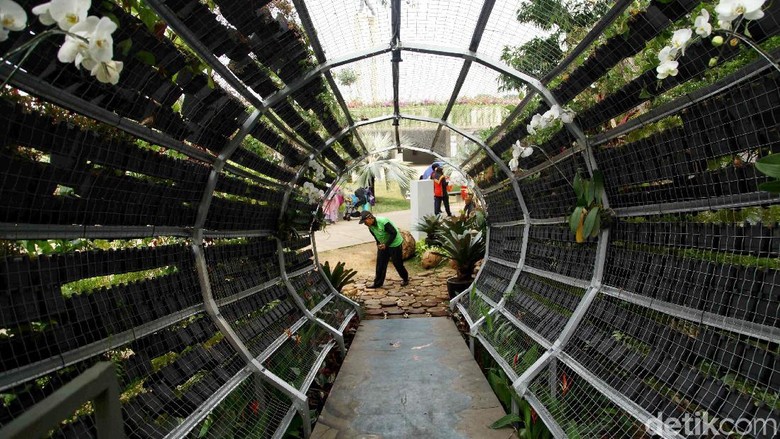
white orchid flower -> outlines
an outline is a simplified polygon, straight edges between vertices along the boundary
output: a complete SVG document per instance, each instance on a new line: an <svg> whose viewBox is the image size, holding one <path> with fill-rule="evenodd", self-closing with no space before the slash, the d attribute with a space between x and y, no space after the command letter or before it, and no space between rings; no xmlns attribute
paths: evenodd
<svg viewBox="0 0 780 439"><path fill-rule="evenodd" d="M532 135L536 134L537 130L544 128L542 117L540 114L535 114L527 128L528 133Z"/></svg>
<svg viewBox="0 0 780 439"><path fill-rule="evenodd" d="M32 8L32 13L38 17L41 23L48 26L56 23L56 22L49 12L49 7L51 3L45 3Z"/></svg>
<svg viewBox="0 0 780 439"><path fill-rule="evenodd" d="M82 65L86 68L90 70L92 76L96 77L97 80L103 83L109 83L113 85L117 84L119 80L119 76L123 68L123 62L117 61L99 62L89 58L82 60Z"/></svg>
<svg viewBox="0 0 780 439"><path fill-rule="evenodd" d="M709 22L710 17L709 13L706 9L702 9L700 13L696 18L694 22L694 27L696 34L702 37L706 38L711 34L712 30L712 26Z"/></svg>
<svg viewBox="0 0 780 439"><path fill-rule="evenodd" d="M544 127L549 126L549 124L560 118L561 108L559 105L554 105L542 115L542 119Z"/></svg>
<svg viewBox="0 0 780 439"><path fill-rule="evenodd" d="M560 117L562 122L567 124L573 122L575 116L574 112L568 109L565 109L561 112Z"/></svg>
<svg viewBox="0 0 780 439"><path fill-rule="evenodd" d="M731 22L732 21L741 15L748 20L754 20L762 18L765 14L761 9L766 0L722 0L715 8L719 21Z"/></svg>
<svg viewBox="0 0 780 439"><path fill-rule="evenodd" d="M514 158L509 161L509 168L512 172L516 172L519 166L519 160L516 158Z"/></svg>
<svg viewBox="0 0 780 439"><path fill-rule="evenodd" d="M88 11L91 6L91 0L52 0L51 2L40 5L33 9L33 13L37 15L43 24L54 24L51 22L56 22L60 29L67 31L80 22L86 20Z"/></svg>
<svg viewBox="0 0 780 439"><path fill-rule="evenodd" d="M728 21L724 20L719 20L718 23L718 28L724 30L731 30L732 26L731 27L731 22L729 19Z"/></svg>
<svg viewBox="0 0 780 439"><path fill-rule="evenodd" d="M666 61L661 63L657 68L657 79L664 79L670 76L676 76L678 73L678 62L673 60L671 61Z"/></svg>
<svg viewBox="0 0 780 439"><path fill-rule="evenodd" d="M671 45L673 48L681 50L681 51L684 56L684 51L686 46L688 42L692 36L692 29L679 29L673 33L671 41Z"/></svg>
<svg viewBox="0 0 780 439"><path fill-rule="evenodd" d="M513 158L517 158L520 157L522 146L520 142L520 140L516 140L512 147L512 154Z"/></svg>
<svg viewBox="0 0 780 439"><path fill-rule="evenodd" d="M58 61L65 63L74 62L77 67L81 65L84 59L90 58L89 52L89 39L94 33L100 21L99 17L91 16L73 26L69 32L74 35L66 35L65 40L58 53Z"/></svg>
<svg viewBox="0 0 780 439"><path fill-rule="evenodd" d="M113 56L113 40L111 34L117 29L117 25L108 17L101 17L92 33L89 37L89 53L90 57L98 62L107 62L112 60ZM88 17L88 20L93 17Z"/></svg>
<svg viewBox="0 0 780 439"><path fill-rule="evenodd" d="M0 0L0 41L5 41L8 37L8 31L21 31L27 24L27 15L24 9L18 4L11 0Z"/></svg>
<svg viewBox="0 0 780 439"><path fill-rule="evenodd" d="M675 60L677 55L678 49L670 46L666 46L658 53L658 58L661 63L667 62Z"/></svg>

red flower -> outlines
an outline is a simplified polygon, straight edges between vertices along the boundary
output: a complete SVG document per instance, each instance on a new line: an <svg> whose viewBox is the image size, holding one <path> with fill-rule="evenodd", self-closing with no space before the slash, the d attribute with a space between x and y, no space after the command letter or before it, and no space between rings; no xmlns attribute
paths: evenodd
<svg viewBox="0 0 780 439"><path fill-rule="evenodd" d="M538 414L537 413L532 407L531 409L531 413L532 423L534 423L535 424L538 418Z"/></svg>
<svg viewBox="0 0 780 439"><path fill-rule="evenodd" d="M250 402L250 408L254 414L258 414L259 410L259 402L258 400L254 400Z"/></svg>
<svg viewBox="0 0 780 439"><path fill-rule="evenodd" d="M571 388L573 381L569 379L565 372L563 373L561 377L561 381L560 388L561 386L562 395L565 395Z"/></svg>

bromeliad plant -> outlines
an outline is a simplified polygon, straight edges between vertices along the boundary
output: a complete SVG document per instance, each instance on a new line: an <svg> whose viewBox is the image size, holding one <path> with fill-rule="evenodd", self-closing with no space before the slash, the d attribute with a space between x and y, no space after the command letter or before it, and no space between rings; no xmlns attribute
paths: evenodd
<svg viewBox="0 0 780 439"><path fill-rule="evenodd" d="M320 265L324 274L328 279L333 287L341 294L343 288L347 285L354 282L353 279L357 273L355 269L345 269L345 262L338 262L332 270L327 260L324 265Z"/></svg>
<svg viewBox="0 0 780 439"><path fill-rule="evenodd" d="M92 0L54 0L34 7L31 12L37 16L42 24L56 26L38 34L30 40L2 57L3 62L20 53L25 53L20 61L16 63L16 71L38 45L45 39L52 35L64 35L65 39L57 55L59 62L72 63L78 68L85 67L99 82L117 84L124 63L113 60L113 43L112 34L117 28L117 24L107 17L87 16ZM0 0L0 41L7 40L9 31L21 31L27 26L27 14L21 6L11 0Z"/></svg>
<svg viewBox="0 0 780 439"><path fill-rule="evenodd" d="M438 245L438 240L437 236L442 229L443 225L442 218L438 215L427 215L422 217L414 227L415 231L426 233L425 244L429 247Z"/></svg>
<svg viewBox="0 0 780 439"><path fill-rule="evenodd" d="M451 259L456 265L457 281L464 281L472 279L472 274L476 265L479 260L483 259L486 247L485 240L481 231L472 234L470 230L461 233L448 227L439 236L439 248L436 254Z"/></svg>
<svg viewBox="0 0 780 439"><path fill-rule="evenodd" d="M594 170L592 178L583 178L579 172L575 175L572 187L574 189L577 199L577 203L573 211L568 218L569 225L571 230L575 235L576 242L581 243L585 242L588 237L597 237L601 229L609 226L613 213L610 209L606 209L603 204L602 194L604 193L604 181L602 173L598 170Z"/></svg>

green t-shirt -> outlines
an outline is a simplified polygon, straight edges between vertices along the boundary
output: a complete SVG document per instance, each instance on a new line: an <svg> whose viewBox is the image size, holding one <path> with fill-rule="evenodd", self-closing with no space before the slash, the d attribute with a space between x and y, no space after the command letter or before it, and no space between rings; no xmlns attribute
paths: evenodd
<svg viewBox="0 0 780 439"><path fill-rule="evenodd" d="M375 236L379 243L385 244L389 247L399 247L403 242L403 238L397 226L386 217L380 217L376 216L374 225L369 227L370 232ZM396 234L394 240L388 244L387 241L389 238L388 234L385 230L385 226L389 223L396 230Z"/></svg>

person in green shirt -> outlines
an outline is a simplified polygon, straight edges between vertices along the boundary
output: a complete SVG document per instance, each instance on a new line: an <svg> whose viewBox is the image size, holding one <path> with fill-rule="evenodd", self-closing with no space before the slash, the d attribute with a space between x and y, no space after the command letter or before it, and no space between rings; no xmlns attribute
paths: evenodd
<svg viewBox="0 0 780 439"><path fill-rule="evenodd" d="M402 251L403 238L397 227L387 217L376 217L369 211L362 211L359 223L366 225L376 241L378 250L377 255L375 279L372 285L365 288L380 288L383 284L385 279L388 264L391 259L395 268L402 279L402 286L408 285L409 281L409 275L403 264Z"/></svg>

